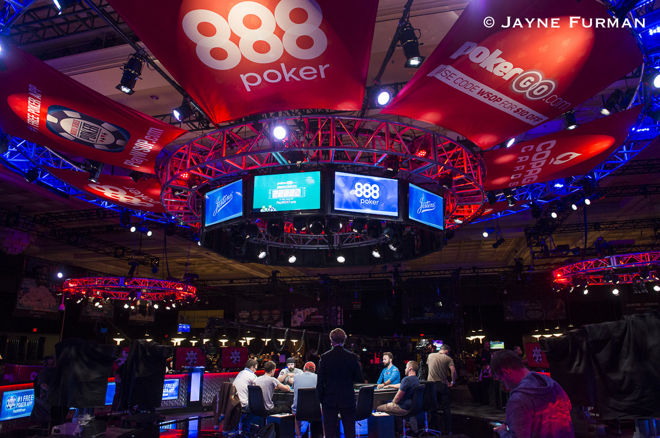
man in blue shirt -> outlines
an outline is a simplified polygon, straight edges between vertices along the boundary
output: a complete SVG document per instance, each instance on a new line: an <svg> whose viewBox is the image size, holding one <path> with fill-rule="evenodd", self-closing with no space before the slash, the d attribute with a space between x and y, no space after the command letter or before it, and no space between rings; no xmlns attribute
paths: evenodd
<svg viewBox="0 0 660 438"><path fill-rule="evenodd" d="M393 354L390 352L384 352L383 354L382 361L385 368L383 369L377 382L377 389L386 388L388 387L393 388L398 388L401 380L399 371L397 367L393 365Z"/></svg>
<svg viewBox="0 0 660 438"><path fill-rule="evenodd" d="M379 412L383 412L400 417L406 415L412 407L412 398L415 390L420 384L417 374L420 365L415 361L408 361L404 372L406 376L401 381L399 388L392 402L381 405L375 409ZM417 422L415 418L410 419L412 431L417 431ZM396 425L399 432L401 424L397 417Z"/></svg>

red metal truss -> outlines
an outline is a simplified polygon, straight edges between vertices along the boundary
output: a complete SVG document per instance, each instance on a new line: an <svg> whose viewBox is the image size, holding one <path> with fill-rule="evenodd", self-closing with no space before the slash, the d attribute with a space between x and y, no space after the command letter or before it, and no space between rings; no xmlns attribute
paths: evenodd
<svg viewBox="0 0 660 438"><path fill-rule="evenodd" d="M140 299L150 301L163 301L167 300L180 301L191 301L195 299L196 293L196 287L185 283L165 280L142 278L110 277L84 277L64 280L63 292L67 297L76 295L89 298L94 298L122 300Z"/></svg>
<svg viewBox="0 0 660 438"><path fill-rule="evenodd" d="M610 284L614 282L629 283L654 277L660 269L660 251L615 255L602 258L583 261L561 267L553 271L553 282L560 284L574 284L578 281L583 284L594 285ZM640 271L645 271L643 276Z"/></svg>
<svg viewBox="0 0 660 438"><path fill-rule="evenodd" d="M161 195L163 204L169 213L185 223L196 226L201 222L202 194L212 182L223 183L265 169L284 171L292 166L308 168L331 164L344 169L352 169L359 173L361 168L389 168L393 161L398 161L398 178L417 183L427 183L450 186L449 194L446 198L446 228L454 228L477 217L485 199L482 182L484 167L481 158L464 146L439 134L409 125L380 120L333 116L298 116L256 121L224 128L203 136L179 148L160 165L159 174L163 187ZM271 139L271 128L276 125L286 125L289 134L282 142Z"/></svg>

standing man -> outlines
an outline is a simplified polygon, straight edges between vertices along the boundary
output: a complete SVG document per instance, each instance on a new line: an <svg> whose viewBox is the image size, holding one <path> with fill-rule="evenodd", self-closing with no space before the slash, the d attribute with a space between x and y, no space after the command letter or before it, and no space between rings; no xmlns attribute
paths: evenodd
<svg viewBox="0 0 660 438"><path fill-rule="evenodd" d="M398 384L401 382L400 373L397 367L393 365L393 354L390 352L383 352L382 362L385 368L382 371L377 382L377 389L379 389L390 386L391 387L397 387L398 389Z"/></svg>
<svg viewBox="0 0 660 438"><path fill-rule="evenodd" d="M239 399L243 408L248 407L248 385L255 385L256 373L258 362L254 359L246 360L245 369L238 373L233 382L234 387L236 388Z"/></svg>
<svg viewBox="0 0 660 438"><path fill-rule="evenodd" d="M337 415L341 415L345 438L355 438L355 397L353 383L364 381L357 356L343 347L347 337L346 333L340 327L330 331L330 338L332 349L322 355L319 363L318 372L317 390L322 407L323 421L325 438L340 438L340 432Z"/></svg>
<svg viewBox="0 0 660 438"><path fill-rule="evenodd" d="M259 386L262 390L265 408L269 415L290 412L290 406L284 401L280 402L276 405L273 401L273 393L275 389L286 392L290 392L292 388L279 382L274 376L276 369L276 364L272 361L267 361L264 365L264 374L256 378L254 385Z"/></svg>
<svg viewBox="0 0 660 438"><path fill-rule="evenodd" d="M286 361L286 367L281 370L278 376L278 380L279 382L289 386L292 389L294 385L294 377L303 373L303 370L299 369L295 367L296 361L294 357L289 357Z"/></svg>
<svg viewBox="0 0 660 438"><path fill-rule="evenodd" d="M491 365L495 378L501 381L510 392L509 400L506 406L506 423L493 429L503 438L530 437L555 438L575 438L570 415L571 404L567 395L558 383L549 377L535 372L531 372L526 368L517 354L509 350L504 350L494 355Z"/></svg>
<svg viewBox="0 0 660 438"><path fill-rule="evenodd" d="M451 433L451 409L450 388L455 384L456 378L456 369L453 360L449 355L450 349L448 345L442 344L438 352L428 355L428 365L429 369L428 380L435 382L436 394L439 406L443 411L443 434L447 434ZM439 424L437 412L433 412L433 422L437 428Z"/></svg>
<svg viewBox="0 0 660 438"><path fill-rule="evenodd" d="M292 412L295 416L298 400L298 393L300 388L316 388L317 384L316 365L312 361L305 363L303 368L304 372L296 377L293 384L293 388L294 394L293 403L291 407ZM301 437L300 428L300 421L296 420L295 425L296 437Z"/></svg>

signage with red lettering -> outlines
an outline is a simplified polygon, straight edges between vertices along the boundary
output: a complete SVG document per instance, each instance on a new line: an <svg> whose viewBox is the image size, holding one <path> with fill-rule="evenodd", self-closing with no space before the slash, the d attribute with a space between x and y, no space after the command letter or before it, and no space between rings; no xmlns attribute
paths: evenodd
<svg viewBox="0 0 660 438"><path fill-rule="evenodd" d="M86 87L18 48L3 43L0 77L2 85L0 92L0 127L5 133L69 154L154 175L156 158L162 148L185 132L118 103Z"/></svg>
<svg viewBox="0 0 660 438"><path fill-rule="evenodd" d="M305 108L323 108L341 110L359 110L362 104L378 1L374 0L250 0L168 0L109 0L111 4L172 75L216 123L258 113Z"/></svg>
<svg viewBox="0 0 660 438"><path fill-rule="evenodd" d="M186 367L205 366L206 362L206 358L201 348L195 347L177 347L175 357L175 369L180 370Z"/></svg>
<svg viewBox="0 0 660 438"><path fill-rule="evenodd" d="M163 213L165 210L160 201L161 183L155 178L148 178L134 182L130 177L124 176L101 175L97 183L90 182L88 173L62 169L46 168L49 173L67 184L87 192L95 196L109 201L117 205L132 209L159 213Z"/></svg>
<svg viewBox="0 0 660 438"><path fill-rule="evenodd" d="M519 143L509 148L484 152L484 158L487 170L487 176L484 182L484 188L488 191L517 187L572 176L581 175L591 170L606 159L610 155L625 141L630 129L635 123L641 110L641 105L617 114L596 120L572 130L566 130L540 137L533 140Z"/></svg>
<svg viewBox="0 0 660 438"><path fill-rule="evenodd" d="M242 368L245 364L248 359L248 349L244 347L223 347L222 350L222 357L221 362L223 368Z"/></svg>
<svg viewBox="0 0 660 438"><path fill-rule="evenodd" d="M594 0L509 0L505 1L473 0L468 5L450 31L412 79L383 112L409 117L439 125L462 134L482 148L486 149L559 116L584 101L634 69L641 63L642 57L629 26L597 26L592 23L613 19L602 4ZM532 22L517 17L533 18Z"/></svg>
<svg viewBox="0 0 660 438"><path fill-rule="evenodd" d="M541 350L540 343L537 342L533 343L525 343L525 352L527 359L527 366L531 368L549 368L549 364L547 360L546 354Z"/></svg>

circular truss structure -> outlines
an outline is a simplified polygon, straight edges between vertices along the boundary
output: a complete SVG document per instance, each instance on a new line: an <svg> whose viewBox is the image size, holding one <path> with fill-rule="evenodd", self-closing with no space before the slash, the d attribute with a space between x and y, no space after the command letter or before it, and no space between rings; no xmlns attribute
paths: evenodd
<svg viewBox="0 0 660 438"><path fill-rule="evenodd" d="M409 125L380 120L352 117L330 116L297 116L262 120L226 127L201 137L179 148L160 166L159 173L163 187L161 197L168 214L189 225L200 226L202 219L202 197L208 191L246 175L317 169L328 167L340 170L349 170L382 176L386 175L418 184L432 184L445 187L445 228L452 229L477 217L484 203L485 197L482 184L484 169L482 160L466 147L440 134ZM274 126L284 126L288 135L280 141L273 138L271 131Z"/></svg>
<svg viewBox="0 0 660 438"><path fill-rule="evenodd" d="M632 284L650 281L657 281L660 275L660 251L635 253L615 255L583 261L563 266L553 271L553 281L558 287L567 286L590 286L620 284Z"/></svg>
<svg viewBox="0 0 660 438"><path fill-rule="evenodd" d="M155 302L193 302L196 298L196 287L186 283L164 280L144 278L110 277L86 277L80 278L65 279L62 289L65 298L84 298L104 300L115 300L122 301L141 300Z"/></svg>

